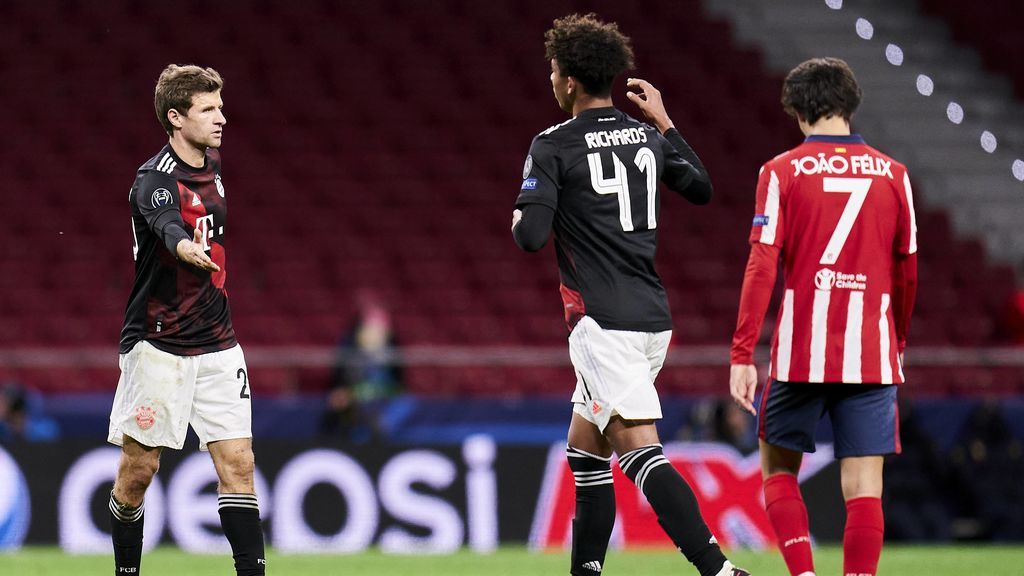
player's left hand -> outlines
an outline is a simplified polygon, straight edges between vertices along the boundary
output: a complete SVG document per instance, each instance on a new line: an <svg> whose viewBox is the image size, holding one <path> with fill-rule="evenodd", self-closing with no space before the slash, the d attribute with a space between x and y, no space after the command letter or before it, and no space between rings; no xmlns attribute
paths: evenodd
<svg viewBox="0 0 1024 576"><path fill-rule="evenodd" d="M757 412L753 405L757 381L757 375L756 366L752 364L732 364L730 368L730 392L733 399L740 407L751 414L756 416Z"/></svg>
<svg viewBox="0 0 1024 576"><path fill-rule="evenodd" d="M514 230L515 226L521 221L522 217L522 212L520 209L516 209L513 211L511 229Z"/></svg>
<svg viewBox="0 0 1024 576"><path fill-rule="evenodd" d="M639 89L639 92L627 91L627 98L636 104L644 114L662 134L674 126L667 113L659 90L646 80L635 78L629 78L626 85L630 88Z"/></svg>

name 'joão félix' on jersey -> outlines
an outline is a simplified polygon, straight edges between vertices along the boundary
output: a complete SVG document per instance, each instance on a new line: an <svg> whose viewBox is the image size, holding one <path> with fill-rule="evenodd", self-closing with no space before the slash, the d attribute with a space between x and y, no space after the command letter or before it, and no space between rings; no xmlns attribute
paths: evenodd
<svg viewBox="0 0 1024 576"><path fill-rule="evenodd" d="M636 128L624 128L626 129L587 132L584 137L589 149L625 145L646 143L648 140L646 132L642 129Z"/></svg>
<svg viewBox="0 0 1024 576"><path fill-rule="evenodd" d="M826 156L823 152L816 156L806 156L790 161L794 169L794 177L803 174L807 175L826 174L846 174L884 176L893 179L891 168L892 162L869 154L865 154L848 158L840 155Z"/></svg>

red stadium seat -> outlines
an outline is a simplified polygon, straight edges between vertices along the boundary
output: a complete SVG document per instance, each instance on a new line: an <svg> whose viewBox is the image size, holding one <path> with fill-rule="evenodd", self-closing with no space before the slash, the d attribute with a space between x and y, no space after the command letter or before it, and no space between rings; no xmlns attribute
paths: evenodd
<svg viewBox="0 0 1024 576"><path fill-rule="evenodd" d="M508 229L528 145L538 132L565 119L551 96L541 36L553 18L578 9L571 0L398 2L305 2L211 3L192 0L174 8L177 15L204 14L195 25L168 30L161 5L121 0L91 4L38 0L0 4L0 54L5 86L31 88L0 91L16 141L0 141L6 224L0 231L0 342L6 347L115 345L132 276L127 195L136 168L162 146L165 136L152 117L152 83L159 69L171 60L208 63L224 73L227 117L223 172L232 209L227 289L241 341L261 345L331 345L350 320L358 293L373 291L391 308L398 337L405 344L566 346L553 241L539 254L523 254L515 246ZM662 204L659 265L675 314L676 344L728 344L745 263L756 173L760 164L800 139L778 106L778 78L764 69L761 54L735 44L730 25L705 15L700 0L650 0L641 12L628 3L596 0L586 7L616 21L634 38L637 61L670 99L675 121L709 168L718 194L710 206L696 207L669 193ZM989 265L980 243L956 238L945 214L921 210L920 314L910 333L916 343L969 346L1008 344L1016 339L1007 310L1014 293L1013 272ZM532 394L572 384L571 368L513 367L413 367L407 370L407 388L422 394ZM1013 15L948 0L924 0L931 10L956 17L958 35L975 39L991 60L1017 32ZM25 383L48 391L113 388L117 371L62 370L24 372ZM665 391L722 393L722 371L670 367L662 373ZM260 377L264 391L318 390L326 384L323 372L268 369ZM1003 389L978 374L961 374L988 390ZM81 110L75 121L53 111ZM1004 55L1003 66L1020 61Z"/></svg>

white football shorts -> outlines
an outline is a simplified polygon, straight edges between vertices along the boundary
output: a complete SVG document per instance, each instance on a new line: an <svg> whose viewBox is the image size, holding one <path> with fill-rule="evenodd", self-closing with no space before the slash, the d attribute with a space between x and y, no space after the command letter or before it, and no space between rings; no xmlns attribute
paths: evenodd
<svg viewBox="0 0 1024 576"><path fill-rule="evenodd" d="M612 416L618 415L627 420L651 420L663 417L655 385L655 380L664 363L671 337L671 330L653 333L602 329L593 318L584 316L575 326L569 337L570 358L577 374L577 384L572 399L574 411L595 425L603 432Z"/></svg>
<svg viewBox="0 0 1024 576"><path fill-rule="evenodd" d="M125 435L146 446L182 449L188 425L192 426L200 441L200 450L207 450L207 443L222 440L251 437L251 393L243 351L239 345L226 350L194 356L179 356L162 351L145 341L140 341L127 353L119 356L121 373L111 411L108 442L121 446Z"/></svg>

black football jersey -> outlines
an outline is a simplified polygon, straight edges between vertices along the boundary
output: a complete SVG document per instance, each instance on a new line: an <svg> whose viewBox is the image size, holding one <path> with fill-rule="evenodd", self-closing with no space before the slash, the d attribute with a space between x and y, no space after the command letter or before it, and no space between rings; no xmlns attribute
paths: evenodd
<svg viewBox="0 0 1024 576"><path fill-rule="evenodd" d="M227 349L236 345L225 287L226 275L225 244L226 210L225 189L221 181L219 153L213 149L207 150L204 168L194 168L179 159L169 144L139 169L129 197L134 238L135 278L128 304L120 344L120 353L127 353L139 340L146 340L159 349L177 355L190 356ZM217 272L209 272L179 261L175 249L178 239L192 239L195 228L200 229L204 249L221 270Z"/></svg>
<svg viewBox="0 0 1024 576"><path fill-rule="evenodd" d="M684 143L690 162L660 132L612 107L585 110L567 122L549 128L534 138L524 168L521 189L516 203L518 207L533 203L545 205L556 211L553 226L565 314L570 330L584 314L606 329L654 332L672 329L667 297L655 267L658 219L660 206L659 181L687 197L687 189L697 182L710 194L710 184L703 166Z"/></svg>

